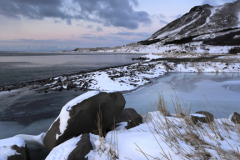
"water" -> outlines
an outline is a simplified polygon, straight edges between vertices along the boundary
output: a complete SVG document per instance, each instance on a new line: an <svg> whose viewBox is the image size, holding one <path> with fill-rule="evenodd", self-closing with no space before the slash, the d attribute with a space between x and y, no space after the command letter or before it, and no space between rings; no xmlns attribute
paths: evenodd
<svg viewBox="0 0 240 160"><path fill-rule="evenodd" d="M134 54L112 53L66 53L68 52L60 53L38 53L16 52L0 52L0 86L22 82L34 81L48 78L56 76L94 70L106 67L116 66L128 64L138 62L131 59L136 58L143 54Z"/></svg>
<svg viewBox="0 0 240 160"><path fill-rule="evenodd" d="M158 99L158 95L162 94L166 100L168 109L171 113L175 113L175 108L172 99L175 101L178 98L182 108L188 110L191 106L191 113L198 111L204 111L206 110L214 114L216 118L223 117L228 117L231 113L236 112L240 112L240 73L218 73L220 74L212 73L170 73L160 78L156 79L155 83L144 87L133 93L129 94L125 96L126 102L126 108L132 108L136 109L140 113L145 114L149 111L153 111L156 107L156 103Z"/></svg>
<svg viewBox="0 0 240 160"><path fill-rule="evenodd" d="M165 76L155 79L153 83L140 88L132 93L123 94L126 100L126 108L133 108L138 112L144 115L149 111L153 111L153 107L158 99L158 94L161 93L167 102L168 109L171 113L175 112L172 100L179 97L182 107L187 109L191 106L191 112L206 110L213 113L217 117L228 117L233 111L240 112L240 73L234 73L168 73ZM99 54L93 53L89 54L81 53L76 54L70 53L0 53L0 86L3 85L28 81L42 79L64 74L69 74L82 71L87 71L100 68L133 63L131 59L140 56L135 54ZM58 92L38 93L31 90L24 89L14 90L7 92L0 92L0 139L4 138L11 137L17 134L26 134L37 135L42 132L46 132L51 124L60 112L61 108L69 101L79 95L83 94L83 91L74 91L74 90ZM32 150L31 153L36 157L38 150Z"/></svg>
<svg viewBox="0 0 240 160"><path fill-rule="evenodd" d="M177 96L180 100L182 107L187 109L191 106L191 112L206 110L213 113L217 118L222 117L228 117L233 112L240 112L240 77L239 73L224 73L220 74L210 73L170 73L155 80L155 83L139 88L138 90L131 93L124 94L126 101L126 108L134 108L138 113L145 114L150 111L153 111L153 107L158 98L158 94L161 92L167 102L168 109L171 113L175 113L174 107L171 98L175 99ZM0 122L0 139L16 135L21 133L28 134L39 134L42 132L46 132L51 124L60 112L61 109L68 101L85 92L81 91L74 91L74 90L58 92L39 93L35 93L32 91L27 91L17 90L19 91L4 92L0 92L0 103L6 102L5 106L2 107L5 109L0 112L0 117L5 120Z"/></svg>

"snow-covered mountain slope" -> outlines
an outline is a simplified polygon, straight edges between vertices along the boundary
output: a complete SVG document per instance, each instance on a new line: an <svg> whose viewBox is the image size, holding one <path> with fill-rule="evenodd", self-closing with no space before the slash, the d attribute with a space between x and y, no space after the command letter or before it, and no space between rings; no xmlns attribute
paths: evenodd
<svg viewBox="0 0 240 160"><path fill-rule="evenodd" d="M237 1L218 6L211 6L207 4L205 5L193 7L190 11L181 17L168 24L156 32L149 38L145 40L141 41L137 43L133 43L120 47L106 48L102 48L93 50L99 52L114 52L137 53L166 53L166 55L170 53L175 53L173 54L181 53L202 53L200 54L211 53L217 54L226 53L240 53L240 0ZM91 50L75 50L80 52L89 51Z"/></svg>
<svg viewBox="0 0 240 160"><path fill-rule="evenodd" d="M207 4L201 6L197 6L193 8L187 13L181 17L170 23L161 29L156 32L148 39L144 41L140 41L139 43L145 45L154 44L152 43L160 42L163 44L182 44L192 42L197 42L201 41L205 44L212 45L239 45L240 39L240 0L232 3L226 3L226 4L214 7Z"/></svg>

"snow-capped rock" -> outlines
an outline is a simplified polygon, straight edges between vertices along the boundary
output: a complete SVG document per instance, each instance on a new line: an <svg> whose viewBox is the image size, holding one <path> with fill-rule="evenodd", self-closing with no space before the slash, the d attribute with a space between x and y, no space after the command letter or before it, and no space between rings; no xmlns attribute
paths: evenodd
<svg viewBox="0 0 240 160"><path fill-rule="evenodd" d="M56 146L73 137L78 136L82 134L92 132L97 133L98 129L98 121L101 125L102 132L104 132L113 125L114 121L114 117L117 117L121 112L125 106L126 101L123 96L120 92L109 93L94 91L89 91L72 100L65 105L62 109L60 114L50 127L45 136L43 141L45 146L50 150L51 150Z"/></svg>

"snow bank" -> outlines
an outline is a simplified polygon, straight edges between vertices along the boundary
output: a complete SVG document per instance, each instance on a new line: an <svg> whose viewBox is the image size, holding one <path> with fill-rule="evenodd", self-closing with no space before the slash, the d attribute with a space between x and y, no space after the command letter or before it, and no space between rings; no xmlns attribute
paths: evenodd
<svg viewBox="0 0 240 160"><path fill-rule="evenodd" d="M24 141L27 145L31 144L29 145L34 145L35 147L40 148L45 147L43 142L44 136L45 138L46 133L41 133L40 135L34 136L32 135L20 134L13 137L18 137L24 140Z"/></svg>
<svg viewBox="0 0 240 160"><path fill-rule="evenodd" d="M25 143L24 140L18 137L11 137L13 138L1 139L0 142L0 160L7 160L9 156L17 155L20 154L15 151L17 150L13 150L12 147L13 146L15 145L21 148L21 147L25 147Z"/></svg>

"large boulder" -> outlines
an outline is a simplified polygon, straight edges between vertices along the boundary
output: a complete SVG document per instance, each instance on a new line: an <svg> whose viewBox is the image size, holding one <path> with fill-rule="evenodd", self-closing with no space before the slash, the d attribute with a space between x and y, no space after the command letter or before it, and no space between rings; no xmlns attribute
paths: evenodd
<svg viewBox="0 0 240 160"><path fill-rule="evenodd" d="M116 124L123 122L127 122L127 126L124 127L127 129L129 129L134 127L137 126L142 123L142 116L138 114L135 110L131 108L127 108L126 110L125 108L117 118L116 120Z"/></svg>
<svg viewBox="0 0 240 160"><path fill-rule="evenodd" d="M191 114L191 118L194 124L198 123L199 122L206 123L213 122L214 118L214 117L211 113L204 111L197 111L199 112L195 112L195 114Z"/></svg>
<svg viewBox="0 0 240 160"><path fill-rule="evenodd" d="M69 155L67 160L86 160L88 159L84 157L93 149L92 145L90 141L90 137L88 133L81 135L81 140L78 142L76 147Z"/></svg>
<svg viewBox="0 0 240 160"><path fill-rule="evenodd" d="M240 114L239 114L236 112L234 112L232 116L231 114L231 121L235 123L236 124L240 124Z"/></svg>
<svg viewBox="0 0 240 160"><path fill-rule="evenodd" d="M98 131L100 125L102 130L104 133L109 127L113 125L114 121L114 118L118 116L124 108L126 102L123 96L120 92L110 93L101 92L95 91L90 91L72 100L65 105L62 109L60 114L48 130L44 139L44 145L50 150L56 146L69 139L80 135L86 133L94 132ZM100 118L101 125L98 124Z"/></svg>
<svg viewBox="0 0 240 160"><path fill-rule="evenodd" d="M0 140L0 160L29 160L29 154L28 149L23 139L22 139L18 137L12 137L14 138L9 138Z"/></svg>

